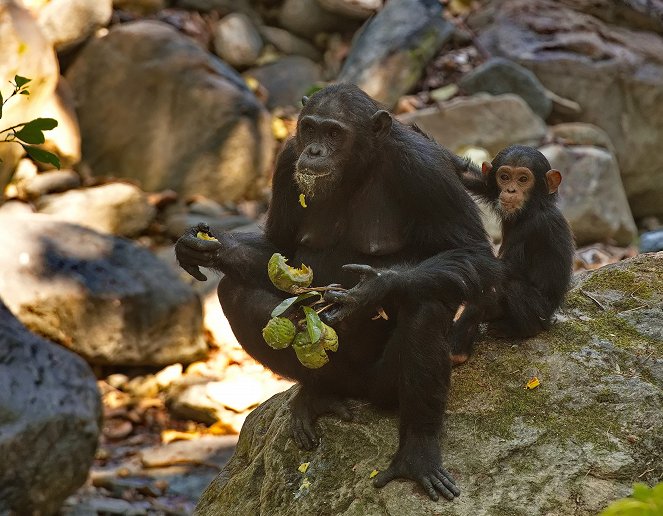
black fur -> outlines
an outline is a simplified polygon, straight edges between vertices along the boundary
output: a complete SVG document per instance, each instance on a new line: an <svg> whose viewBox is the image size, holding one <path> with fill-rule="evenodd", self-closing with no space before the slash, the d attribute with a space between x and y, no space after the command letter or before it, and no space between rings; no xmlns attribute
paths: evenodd
<svg viewBox="0 0 663 516"><path fill-rule="evenodd" d="M313 140L318 147L335 149L324 141L307 139L300 132L283 146L273 179L273 196L264 235L223 234L217 244L194 242L195 228L177 242L176 251L181 265L196 275L197 266L210 266L224 273L218 292L222 306L240 343L254 358L280 374L297 380L302 386L293 403L293 434L298 444L308 449L318 443L313 426L318 415L329 411L347 417L343 398L365 398L380 406L400 408L400 445L389 469L376 477L375 484L380 487L397 476L417 480L431 498L457 496L459 492L441 464L439 441L449 387L451 366L448 336L454 313L462 301L478 299L498 269L475 205L456 176L467 168L465 161L394 119L387 127L383 116L377 129L373 116L380 107L356 86L341 84L328 87L309 97L299 118L310 116L341 122L352 129L347 145L326 156L328 167L342 167L342 179L328 195L307 198L307 209L298 204L299 191L293 177L296 165ZM339 349L325 366L313 371L302 366L290 350L275 351L266 345L260 333L272 309L285 295L270 286L266 273L266 263L273 252L283 253L295 267L304 262L314 269L314 285L338 283L353 289L329 294L340 306L327 317L339 333ZM341 267L352 262L373 266L359 282L356 274ZM377 307L383 307L389 316L389 321L371 319Z"/></svg>
<svg viewBox="0 0 663 516"><path fill-rule="evenodd" d="M556 205L557 193L548 193L546 174L551 168L547 158L537 150L526 146L514 145L504 149L492 160L492 169L485 178L475 167L459 175L467 189L494 207L498 204L499 191L495 175L500 166L506 165L530 168L535 178L535 183L529 198L521 211L514 216L502 220L503 233L499 256L503 269L503 279L493 294L484 298L484 302L479 305L468 304L460 319L455 324L452 332L453 354L468 356L471 352L480 319L488 321L489 328L498 335L510 337L531 337L549 327L551 317L562 302L570 282L574 249L572 233L565 219Z"/></svg>

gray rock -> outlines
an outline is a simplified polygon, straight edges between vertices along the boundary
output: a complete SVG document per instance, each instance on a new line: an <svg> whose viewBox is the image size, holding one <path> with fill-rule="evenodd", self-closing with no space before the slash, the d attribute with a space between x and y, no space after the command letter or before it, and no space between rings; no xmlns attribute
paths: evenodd
<svg viewBox="0 0 663 516"><path fill-rule="evenodd" d="M461 79L459 86L466 92L471 94L485 92L495 95L510 93L516 94L525 100L534 113L544 119L550 115L552 108L552 102L543 86L532 72L512 61L502 58L492 58L467 74Z"/></svg>
<svg viewBox="0 0 663 516"><path fill-rule="evenodd" d="M199 516L223 514L307 514L416 516L442 513L450 515L541 514L595 516L612 500L628 494L634 481L656 483L660 473L651 466L663 462L663 418L659 417L663 398L663 378L652 373L663 365L663 341L650 337L616 317L622 311L644 305L663 314L663 253L640 257L584 275L570 295L557 323L547 332L512 346L484 337L474 357L453 372L451 397L441 444L446 465L457 480L463 493L455 502L433 502L410 481L397 481L377 490L369 478L372 469L385 470L398 443L398 421L395 413L379 412L364 403L355 404L353 422L343 422L334 417L323 417L317 424L323 440L313 451L300 451L291 439L289 403L296 388L278 395L260 406L249 416L241 432L235 455L203 494L195 512ZM542 385L532 391L523 388L532 374L538 377ZM607 293L613 301L602 301L603 310L586 293L598 299ZM299 466L308 461L308 470L301 474Z"/></svg>
<svg viewBox="0 0 663 516"><path fill-rule="evenodd" d="M396 2L389 2L362 30L355 39L351 51L344 63L337 81L354 83L375 99L391 108L395 106L399 98L410 91L420 78L427 63L454 33L454 25L442 18L442 9L439 2L428 0L403 0Z"/></svg>
<svg viewBox="0 0 663 516"><path fill-rule="evenodd" d="M30 199L35 199L47 194L64 192L79 187L81 184L80 176L72 170L54 170L44 172L28 179L22 182L19 189L25 198Z"/></svg>
<svg viewBox="0 0 663 516"><path fill-rule="evenodd" d="M85 228L52 220L46 215L37 214L23 217L2 217L0 237L0 294L7 305L28 328L75 351L95 364L166 365L177 362L188 363L206 355L206 347L201 334L201 303L194 291L152 253L128 240L100 234Z"/></svg>
<svg viewBox="0 0 663 516"><path fill-rule="evenodd" d="M628 246L637 235L637 229L623 187L616 158L608 150L587 146L577 146L567 147L560 145L548 145L540 149L550 162L552 167L561 171L563 179L559 189L559 207L571 226L576 242L580 246L597 242L614 241L617 245Z"/></svg>
<svg viewBox="0 0 663 516"><path fill-rule="evenodd" d="M47 2L38 2L37 7L33 8L41 29L58 51L65 50L83 41L93 34L95 30L108 24L112 14L113 0L51 0Z"/></svg>
<svg viewBox="0 0 663 516"><path fill-rule="evenodd" d="M551 0L505 0L494 12L494 17L480 35L480 41L491 53L509 58L531 70L548 89L579 104L583 112L574 119L596 125L606 131L614 144L624 184L635 217L663 214L663 155L660 151L660 143L663 139L663 39L658 34L605 24L598 19Z"/></svg>
<svg viewBox="0 0 663 516"><path fill-rule="evenodd" d="M485 148L493 155L506 146L517 143L528 144L536 144L546 135L546 127L543 121L535 115L522 98L511 94L496 96L481 94L471 97L456 98L443 103L438 107L428 108L400 116L402 122L409 124L415 123L441 144L455 151L467 146L476 146Z"/></svg>
<svg viewBox="0 0 663 516"><path fill-rule="evenodd" d="M66 497L83 484L94 457L101 425L101 402L94 375L90 368L80 357L29 332L0 300L0 452L2 459L0 470L0 514L54 514Z"/></svg>
<svg viewBox="0 0 663 516"><path fill-rule="evenodd" d="M579 145L599 147L614 153L614 147L607 133L598 127L591 124L577 122L575 123L565 123L555 125L549 128L549 139L567 146Z"/></svg>
<svg viewBox="0 0 663 516"><path fill-rule="evenodd" d="M240 13L234 13L226 16L217 22L214 28L214 38L213 42L215 53L234 68L244 68L253 65L259 57L263 47L263 42L261 36L256 27L248 16Z"/></svg>
<svg viewBox="0 0 663 516"><path fill-rule="evenodd" d="M309 42L292 34L288 31L277 27L272 27L264 26L260 28L260 32L264 39L275 47L281 52L288 55L298 55L309 58L314 61L320 61L322 58L321 52Z"/></svg>
<svg viewBox="0 0 663 516"><path fill-rule="evenodd" d="M10 200L0 204L0 217L11 217L25 215L34 213L32 206L28 203L17 200Z"/></svg>
<svg viewBox="0 0 663 516"><path fill-rule="evenodd" d="M0 83L3 96L7 97L9 84L20 69L20 75L32 79L32 85L40 85L36 88L29 88L32 92L29 98L20 96L9 101L3 108L1 124L2 128L9 127L42 116L43 111L51 101L58 82L59 72L57 57L50 43L43 34L31 13L15 2L3 1L0 5L0 49L3 49L0 61ZM0 149L0 192L3 191L24 151L18 144L1 144ZM24 52L10 51L6 49L20 49Z"/></svg>
<svg viewBox="0 0 663 516"><path fill-rule="evenodd" d="M634 28L663 33L663 0L623 0L616 2L612 0L563 0L561 1L576 10L588 13L608 23L627 26Z"/></svg>
<svg viewBox="0 0 663 516"><path fill-rule="evenodd" d="M300 36L311 39L319 33L340 32L356 29L358 25L355 21L326 10L316 0L286 0L281 7L279 15L279 24L284 28Z"/></svg>
<svg viewBox="0 0 663 516"><path fill-rule="evenodd" d="M201 12L218 11L227 13L230 12L237 12L250 13L252 10L250 4L250 0L175 0L170 2L173 6L185 9L203 11Z"/></svg>
<svg viewBox="0 0 663 516"><path fill-rule="evenodd" d="M352 18L364 20L375 14L383 5L383 0L316 0L322 7L328 11Z"/></svg>
<svg viewBox="0 0 663 516"><path fill-rule="evenodd" d="M300 106L301 99L315 84L321 80L322 74L320 66L309 59L301 56L286 56L274 62L248 70L244 75L255 79L266 88L269 94L266 104L269 109L284 106Z"/></svg>
<svg viewBox="0 0 663 516"><path fill-rule="evenodd" d="M149 15L167 7L167 3L166 0L113 0L113 6L114 8L128 11L137 15Z"/></svg>
<svg viewBox="0 0 663 516"><path fill-rule="evenodd" d="M640 235L640 239L639 246L642 253L663 251L663 230L658 230L654 231L646 232Z"/></svg>
<svg viewBox="0 0 663 516"><path fill-rule="evenodd" d="M51 215L58 220L69 222L90 228L96 231L122 236L134 236L145 230L154 218L156 209L148 203L146 195L136 186L125 183L110 183L104 185L43 196L36 201L36 207L39 212Z"/></svg>
<svg viewBox="0 0 663 516"><path fill-rule="evenodd" d="M90 41L66 73L76 97L83 141L83 160L97 176L127 177L140 181L143 188L149 191L172 189L184 195L204 194L218 201L237 199L257 195L265 185L274 150L269 115L235 71L166 24L150 21L140 21L114 26L106 37ZM131 128L131 137L127 136L127 128Z"/></svg>

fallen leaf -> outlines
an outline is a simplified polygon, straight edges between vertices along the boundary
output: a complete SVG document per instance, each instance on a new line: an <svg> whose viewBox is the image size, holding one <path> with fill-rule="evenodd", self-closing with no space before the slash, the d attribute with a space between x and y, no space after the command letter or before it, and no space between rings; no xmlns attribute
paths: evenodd
<svg viewBox="0 0 663 516"><path fill-rule="evenodd" d="M527 383L525 387L525 388L530 390L534 389L540 385L540 381L539 381L538 377L532 377Z"/></svg>
<svg viewBox="0 0 663 516"><path fill-rule="evenodd" d="M304 478L299 488L299 490L305 490L310 488L311 484L311 482L306 478Z"/></svg>
<svg viewBox="0 0 663 516"><path fill-rule="evenodd" d="M376 469L373 469L369 475L369 479L371 479L378 475L379 471Z"/></svg>
<svg viewBox="0 0 663 516"><path fill-rule="evenodd" d="M307 208L306 202L305 200L305 196L304 194L300 194L299 197L299 203L303 208Z"/></svg>
<svg viewBox="0 0 663 516"><path fill-rule="evenodd" d="M302 463L298 468L298 471L302 473L306 473L310 464L310 462L304 462L306 463Z"/></svg>

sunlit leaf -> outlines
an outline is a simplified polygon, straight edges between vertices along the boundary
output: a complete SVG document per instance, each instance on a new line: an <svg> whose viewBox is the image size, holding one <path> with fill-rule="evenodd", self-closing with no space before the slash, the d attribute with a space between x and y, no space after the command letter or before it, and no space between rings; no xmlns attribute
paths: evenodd
<svg viewBox="0 0 663 516"><path fill-rule="evenodd" d="M373 469L369 475L370 480L371 479L378 475L379 471L375 469L374 470Z"/></svg>
<svg viewBox="0 0 663 516"><path fill-rule="evenodd" d="M31 81L31 79L27 78L17 75L15 75L14 80L15 83L18 88L22 87Z"/></svg>
<svg viewBox="0 0 663 516"><path fill-rule="evenodd" d="M299 195L299 203L303 208L307 208L306 199L305 201L305 196L303 193Z"/></svg>
<svg viewBox="0 0 663 516"><path fill-rule="evenodd" d="M306 463L302 463L298 468L298 471L302 473L306 473L310 464L310 462L304 462Z"/></svg>
<svg viewBox="0 0 663 516"><path fill-rule="evenodd" d="M540 385L540 381L539 381L538 377L532 377L527 383L525 388L530 390L534 389Z"/></svg>
<svg viewBox="0 0 663 516"><path fill-rule="evenodd" d="M295 304L306 299L316 296L322 296L317 292L309 292L304 294L294 297L287 298L278 305L274 309L271 313L271 317L277 317L283 314L290 308Z"/></svg>

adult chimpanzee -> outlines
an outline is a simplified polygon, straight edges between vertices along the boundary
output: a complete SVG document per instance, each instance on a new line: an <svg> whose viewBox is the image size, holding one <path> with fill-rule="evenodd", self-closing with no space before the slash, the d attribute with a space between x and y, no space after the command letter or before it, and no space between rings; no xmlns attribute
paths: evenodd
<svg viewBox="0 0 663 516"><path fill-rule="evenodd" d="M365 398L381 406L399 406L400 416L400 444L389 468L374 479L378 488L401 476L417 481L431 498L459 496L459 490L441 462L439 440L450 379L450 349L447 338L455 311L462 300L477 298L497 266L476 209L456 174L468 167L466 162L395 120L355 85L337 84L325 88L304 101L295 137L286 143L278 159L273 182L273 195L264 234L222 234L215 243L194 238L200 227L192 229L175 244L179 264L198 279L206 279L197 266L211 267L224 273L218 291L222 307L240 343L250 355L281 375L295 379L302 385L292 401L292 430L297 445L309 450L318 444L314 424L320 414L332 412L346 419L350 416L344 398ZM315 370L304 368L293 354L277 351L266 345L260 332L284 294L272 287L267 275L267 261L275 251L287 256L294 265L305 263L314 269L316 284L336 283L352 287L348 292L331 291L327 298L339 304L325 321L335 327L341 344L326 366ZM390 319L371 320L377 307L383 307ZM297 201L302 192L306 197L306 209Z"/></svg>
<svg viewBox="0 0 663 516"><path fill-rule="evenodd" d="M501 220L503 231L499 257L503 266L502 280L493 293L485 296L476 304L468 303L452 331L452 345L453 361L457 363L465 361L471 353L480 320L487 320L491 330L500 336L531 337L549 326L551 316L562 302L570 281L574 248L573 239L569 226L556 205L558 187L561 182L561 173L553 169L543 154L536 149L520 145L514 145L501 150L490 164L484 161L481 172L470 167L458 173L464 185L473 193L490 204Z"/></svg>

